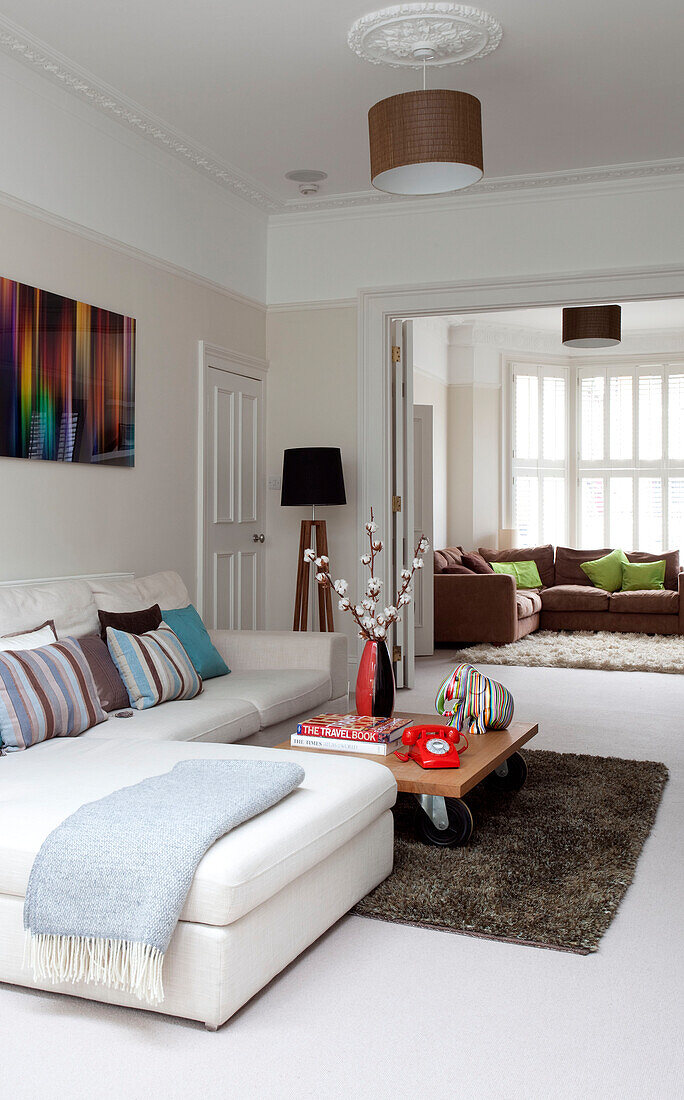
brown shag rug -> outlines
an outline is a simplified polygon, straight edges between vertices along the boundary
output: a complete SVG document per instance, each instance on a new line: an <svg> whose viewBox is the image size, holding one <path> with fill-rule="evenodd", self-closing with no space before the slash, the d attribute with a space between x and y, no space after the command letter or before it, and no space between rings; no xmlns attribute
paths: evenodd
<svg viewBox="0 0 684 1100"><path fill-rule="evenodd" d="M354 912L367 917L584 954L596 951L633 878L642 847L653 826L668 773L663 763L531 750L524 753L529 768L526 785L516 793L498 793L481 784L465 798L474 814L476 829L467 847L441 848L425 845L414 837L413 824L416 802L410 795L400 795L395 811L395 860L393 873L357 905Z"/></svg>
<svg viewBox="0 0 684 1100"><path fill-rule="evenodd" d="M681 635L665 636L606 632L570 631L537 631L517 641L498 647L485 643L460 648L451 655L454 662L466 661L474 664L515 665L626 671L636 671L684 674L684 639Z"/></svg>

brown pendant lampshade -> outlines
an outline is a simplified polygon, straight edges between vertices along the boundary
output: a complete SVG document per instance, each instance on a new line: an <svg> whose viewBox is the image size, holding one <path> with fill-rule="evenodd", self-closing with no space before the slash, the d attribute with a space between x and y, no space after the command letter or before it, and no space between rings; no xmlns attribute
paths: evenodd
<svg viewBox="0 0 684 1100"><path fill-rule="evenodd" d="M621 306L616 304L607 305L563 308L563 318L562 341L565 346L579 348L593 348L615 346L621 342Z"/></svg>
<svg viewBox="0 0 684 1100"><path fill-rule="evenodd" d="M462 189L478 181L483 175L481 112L480 100L468 93L443 89L426 89L395 95L377 103L368 111L372 185L378 189L392 194L415 195L439 194Z"/></svg>

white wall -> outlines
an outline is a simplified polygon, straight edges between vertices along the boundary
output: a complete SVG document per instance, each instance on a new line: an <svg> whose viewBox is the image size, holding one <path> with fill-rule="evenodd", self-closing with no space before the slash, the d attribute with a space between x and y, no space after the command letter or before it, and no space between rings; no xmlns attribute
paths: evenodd
<svg viewBox="0 0 684 1100"><path fill-rule="evenodd" d="M318 301L353 297L361 287L399 287L552 272L581 272L650 266L665 267L684 262L681 221L684 204L684 179L672 177L642 182L582 185L572 188L501 195L467 196L377 208L343 210L307 215L275 215L269 227L268 303Z"/></svg>
<svg viewBox="0 0 684 1100"><path fill-rule="evenodd" d="M362 209L344 209L301 215L276 215L269 221L268 302L302 304L296 323L304 334L321 305L353 300L360 289L400 288L403 316L422 309L421 287L503 279L523 283L526 276L575 275L648 269L663 273L658 294L667 293L668 270L684 266L684 242L679 228L684 207L684 180L674 177L530 191L504 195L467 196ZM447 543L481 544L495 542L500 524L500 384L491 348L478 364L472 351L469 376L448 387L448 428L458 444L449 449L447 465L448 504ZM469 312L478 310L477 294L468 294ZM357 419L358 407L352 401L346 407L350 418ZM679 276L672 274L673 293L681 293ZM527 302L532 303L539 291L531 288ZM441 308L454 310L456 303L444 303ZM350 347L354 334L346 333ZM527 301L521 290L518 301Z"/></svg>
<svg viewBox="0 0 684 1100"><path fill-rule="evenodd" d="M177 568L193 591L196 583L196 524L198 345L199 339L255 356L265 355L265 310L256 303L265 299L267 218L261 212L3 52L0 56L0 230L2 275L137 318L136 379L136 463L134 469L114 469L0 458L0 504L5 521L0 557L0 579L128 570L141 574L163 568Z"/></svg>
<svg viewBox="0 0 684 1100"><path fill-rule="evenodd" d="M447 545L447 473L448 451L447 441L448 423L448 387L438 379L431 375L423 373L419 368L414 367L414 404L432 406L433 410L433 523L432 546L437 549Z"/></svg>
<svg viewBox="0 0 684 1100"><path fill-rule="evenodd" d="M0 234L3 272L19 280L137 318L136 379L135 468L127 469L0 458L0 512L4 519L0 553L0 579L5 580L128 570L140 574L163 569L178 569L192 591L195 587L198 340L202 339L262 358L265 351L265 312L193 280L178 276L0 204Z"/></svg>
<svg viewBox="0 0 684 1100"><path fill-rule="evenodd" d="M269 474L281 474L284 448L295 446L339 446L341 450L348 505L317 509L317 517L327 520L332 573L354 585L357 570L356 551L357 530L356 493L357 470L356 391L356 311L355 307L269 313L267 321L267 354L269 361L267 424L267 467ZM266 626L275 629L292 629L300 521L310 516L307 510L280 506L280 492L267 491L267 557ZM338 610L334 602L335 629L347 632L356 644L356 637L351 618Z"/></svg>
<svg viewBox="0 0 684 1100"><path fill-rule="evenodd" d="M12 58L0 52L0 132L3 138L0 159L0 192L201 275L246 296L265 301L267 219L264 213L229 193L209 179ZM11 278L15 275L4 255L0 261L1 273ZM48 282L51 289L60 290L54 277Z"/></svg>
<svg viewBox="0 0 684 1100"><path fill-rule="evenodd" d="M434 505L435 515L434 548L463 544L469 549L480 545L495 546L499 525L501 466L500 421L501 352L495 347L477 343L473 334L474 326L453 327L441 318L415 318L414 323L414 399L417 404L431 404L434 410Z"/></svg>
<svg viewBox="0 0 684 1100"><path fill-rule="evenodd" d="M433 406L433 547L438 548L447 545L447 471L448 453L447 444L448 422L447 397L448 365L448 325L438 319L428 318L418 318L413 323L414 403Z"/></svg>

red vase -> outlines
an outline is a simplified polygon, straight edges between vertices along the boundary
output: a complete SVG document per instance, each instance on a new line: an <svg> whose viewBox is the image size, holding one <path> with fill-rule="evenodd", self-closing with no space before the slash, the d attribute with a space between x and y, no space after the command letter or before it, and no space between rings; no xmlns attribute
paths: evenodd
<svg viewBox="0 0 684 1100"><path fill-rule="evenodd" d="M357 675L355 702L357 715L381 717L391 717L394 709L395 691L394 675L387 646L384 640L366 640Z"/></svg>

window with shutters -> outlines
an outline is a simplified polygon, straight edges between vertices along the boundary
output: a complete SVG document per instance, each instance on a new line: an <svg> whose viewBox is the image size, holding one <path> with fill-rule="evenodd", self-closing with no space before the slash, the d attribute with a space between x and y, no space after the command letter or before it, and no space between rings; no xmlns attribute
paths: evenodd
<svg viewBox="0 0 684 1100"><path fill-rule="evenodd" d="M517 528L525 545L534 545L543 542L564 542L567 537L568 491L567 451L568 384L567 369L543 365L514 364L512 370L512 398L513 418L511 432L513 447L511 509L513 526Z"/></svg>
<svg viewBox="0 0 684 1100"><path fill-rule="evenodd" d="M617 547L659 552L682 544L682 487L684 476L684 363L612 363L606 366L577 366L577 390L579 431L577 469L578 486L576 528L579 547Z"/></svg>
<svg viewBox="0 0 684 1100"><path fill-rule="evenodd" d="M643 362L611 360L607 363L573 364L568 367L509 363L510 459L504 503L504 525L516 527L526 545L548 541L586 548L619 547L657 552L684 546L684 361Z"/></svg>

